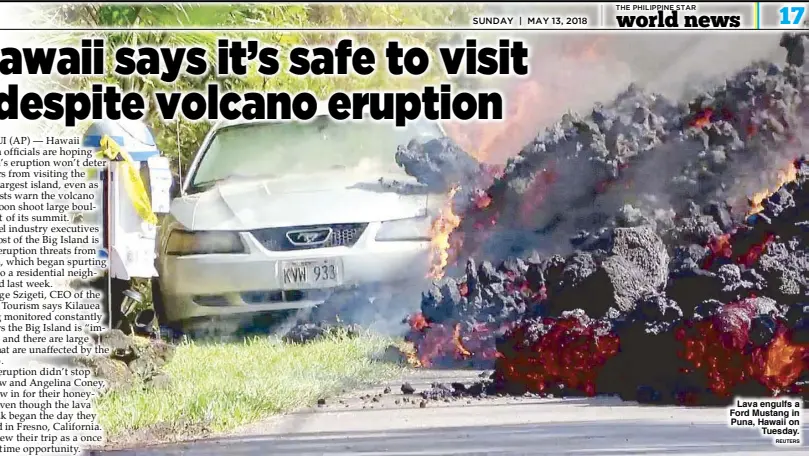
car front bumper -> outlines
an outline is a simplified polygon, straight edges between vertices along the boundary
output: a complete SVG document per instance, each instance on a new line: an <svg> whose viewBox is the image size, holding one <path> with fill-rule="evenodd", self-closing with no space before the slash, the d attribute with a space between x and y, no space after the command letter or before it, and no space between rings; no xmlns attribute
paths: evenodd
<svg viewBox="0 0 809 456"><path fill-rule="evenodd" d="M189 320L203 317L230 316L314 307L323 303L333 292L357 286L389 287L426 280L428 269L430 241L378 242L362 239L351 247L336 247L278 252L266 251L252 236L244 236L243 240L248 246L248 253L235 255L227 254L182 256L160 256L159 261L159 280L167 317L170 322ZM342 279L337 286L325 288L309 287L293 287L284 291L282 267L289 262L326 259L337 261L341 268Z"/></svg>

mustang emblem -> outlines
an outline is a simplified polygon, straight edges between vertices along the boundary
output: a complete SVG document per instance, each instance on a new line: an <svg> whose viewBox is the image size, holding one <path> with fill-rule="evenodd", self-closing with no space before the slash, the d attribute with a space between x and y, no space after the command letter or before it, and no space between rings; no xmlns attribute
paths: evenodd
<svg viewBox="0 0 809 456"><path fill-rule="evenodd" d="M311 246L324 244L330 237L332 233L332 228L318 228L316 229L302 230L290 231L285 234L290 243L296 246Z"/></svg>

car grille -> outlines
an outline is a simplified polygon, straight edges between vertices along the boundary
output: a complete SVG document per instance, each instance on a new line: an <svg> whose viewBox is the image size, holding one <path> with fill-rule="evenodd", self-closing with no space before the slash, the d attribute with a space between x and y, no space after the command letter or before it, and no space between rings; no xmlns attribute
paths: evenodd
<svg viewBox="0 0 809 456"><path fill-rule="evenodd" d="M240 294L243 301L247 304L262 304L288 302L297 302L306 300L321 301L325 301L332 291L327 289L312 289L308 290L266 290L246 292Z"/></svg>
<svg viewBox="0 0 809 456"><path fill-rule="evenodd" d="M262 246L268 250L273 251L283 251L302 250L316 248L334 247L343 246L350 247L354 245L367 227L368 223L356 223L352 224L343 224L300 226L262 229L251 231L251 233ZM310 230L320 228L331 228L332 232L325 243L316 245L295 245L290 242L286 235L290 231Z"/></svg>

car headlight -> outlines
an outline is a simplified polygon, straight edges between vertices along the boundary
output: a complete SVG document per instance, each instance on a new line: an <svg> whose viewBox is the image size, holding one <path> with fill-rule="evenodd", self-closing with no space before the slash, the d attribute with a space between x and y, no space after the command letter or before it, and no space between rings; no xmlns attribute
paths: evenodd
<svg viewBox="0 0 809 456"><path fill-rule="evenodd" d="M426 217L420 217L396 220L383 222L375 238L376 241L422 241L430 239L431 219Z"/></svg>
<svg viewBox="0 0 809 456"><path fill-rule="evenodd" d="M205 254L214 254L245 253L246 249L238 233L234 232L204 231L200 231L192 232L180 230L175 230L170 233L167 243L166 250L166 254L175 256Z"/></svg>

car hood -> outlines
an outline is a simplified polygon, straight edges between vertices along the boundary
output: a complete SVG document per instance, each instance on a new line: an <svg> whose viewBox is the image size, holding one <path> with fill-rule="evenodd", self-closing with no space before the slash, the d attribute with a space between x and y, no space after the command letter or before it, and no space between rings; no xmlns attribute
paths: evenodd
<svg viewBox="0 0 809 456"><path fill-rule="evenodd" d="M189 230L247 230L265 228L322 224L361 223L416 217L426 214L431 195L393 190L390 185L383 185L379 178L409 181L400 175L361 177L350 172L312 174L260 180L236 180L223 182L204 192L177 198L171 202L171 216Z"/></svg>

